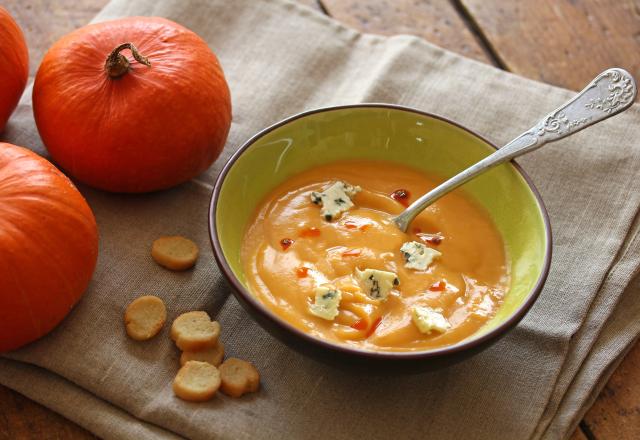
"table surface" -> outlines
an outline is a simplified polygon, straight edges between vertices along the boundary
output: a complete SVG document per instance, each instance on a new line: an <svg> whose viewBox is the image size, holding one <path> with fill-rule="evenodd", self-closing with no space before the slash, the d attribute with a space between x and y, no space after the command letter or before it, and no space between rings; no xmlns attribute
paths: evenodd
<svg viewBox="0 0 640 440"><path fill-rule="evenodd" d="M499 0L297 0L360 31L384 35L407 34L416 35L447 49L523 76L579 91L600 71L612 66L624 67L640 79L640 0L522 0L506 2ZM640 439L640 342L630 352L611 378L572 436L572 440L597 439ZM30 73L34 74L45 50L62 35L85 24L106 4L108 0L3 0L3 4L17 20L25 33L30 52ZM18 439L95 439L92 434L44 407L0 385L0 440Z"/></svg>

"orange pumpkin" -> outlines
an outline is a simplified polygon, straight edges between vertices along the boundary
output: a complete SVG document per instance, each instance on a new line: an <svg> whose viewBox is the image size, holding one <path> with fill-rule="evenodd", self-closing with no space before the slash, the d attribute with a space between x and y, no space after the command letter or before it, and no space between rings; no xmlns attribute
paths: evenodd
<svg viewBox="0 0 640 440"><path fill-rule="evenodd" d="M28 52L24 37L18 25L4 8L0 7L0 127L0 134L4 129L7 121L17 105L26 85L28 77Z"/></svg>
<svg viewBox="0 0 640 440"><path fill-rule="evenodd" d="M98 239L96 223L92 212L85 200L69 179L45 159L24 148L0 142L0 352L12 350L43 336L54 328L65 317L87 288L95 267L98 253Z"/></svg>
<svg viewBox="0 0 640 440"><path fill-rule="evenodd" d="M219 155L227 138L231 120L231 107L229 90L217 58L201 38L181 25L162 18L132 17L86 26L63 37L49 50L38 70L33 91L34 114L39 132L53 159L69 174L94 187L116 192L145 192L167 188L185 181L205 171Z"/></svg>

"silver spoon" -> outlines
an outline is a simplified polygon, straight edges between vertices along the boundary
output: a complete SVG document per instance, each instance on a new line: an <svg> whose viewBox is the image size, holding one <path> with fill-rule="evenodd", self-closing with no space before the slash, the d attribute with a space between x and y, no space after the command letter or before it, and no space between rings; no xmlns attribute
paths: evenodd
<svg viewBox="0 0 640 440"><path fill-rule="evenodd" d="M598 75L588 86L566 103L545 117L533 127L520 135L495 152L441 184L414 202L405 210L392 220L405 233L409 225L418 214L441 197L463 184L497 165L539 148L547 143L556 141L573 134L589 126L622 112L631 106L638 94L634 78L622 68L611 68Z"/></svg>

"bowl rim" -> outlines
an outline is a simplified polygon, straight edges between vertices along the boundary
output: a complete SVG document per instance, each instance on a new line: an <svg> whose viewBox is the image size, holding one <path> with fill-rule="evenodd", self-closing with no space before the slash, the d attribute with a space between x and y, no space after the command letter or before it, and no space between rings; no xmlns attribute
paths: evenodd
<svg viewBox="0 0 640 440"><path fill-rule="evenodd" d="M518 309L503 322L480 337L437 348L418 351L376 351L358 348L321 339L306 333L280 318L269 310L242 285L227 262L221 244L217 237L216 214L217 205L222 186L227 175L239 157L264 135L291 122L314 114L348 109L365 108L379 108L409 112L425 117L436 119L454 126L481 140L494 149L499 149L494 143L470 129L446 117L402 105L383 103L361 103L354 104L320 107L295 114L279 121L261 130L249 138L232 154L217 177L214 185L210 202L208 216L209 234L215 258L225 277L232 287L235 294L241 295L242 299L264 318L268 320L285 332L290 332L306 342L340 354L356 355L373 359L418 360L457 354L481 345L504 334L519 323L538 298L548 276L552 257L552 232L548 213L541 196L531 179L514 159L509 162L523 178L534 195L543 219L546 240L543 267L536 283Z"/></svg>

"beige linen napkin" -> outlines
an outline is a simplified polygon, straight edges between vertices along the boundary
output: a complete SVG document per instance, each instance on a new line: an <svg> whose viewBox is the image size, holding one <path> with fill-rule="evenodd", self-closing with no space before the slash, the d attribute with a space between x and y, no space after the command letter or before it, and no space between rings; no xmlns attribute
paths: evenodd
<svg viewBox="0 0 640 440"><path fill-rule="evenodd" d="M234 121L224 155L200 179L162 193L136 196L113 195L81 187L96 214L101 234L99 265L86 296L59 328L45 338L0 359L0 382L54 409L102 437L115 439L168 438L360 438L561 438L569 435L605 380L640 331L637 271L640 261L638 225L634 223L640 203L640 115L637 106L618 117L519 160L536 183L548 207L554 231L554 259L547 285L529 314L511 333L485 352L453 368L414 376L364 377L319 364L288 349L257 326L237 304L213 260L207 236L207 210L212 184L226 159L250 134L288 115L318 106L362 102L387 102L404 104L452 118L502 144L571 96L572 92L527 80L455 55L410 36L383 37L360 34L297 4L283 0L139 1L113 0L95 20L105 20L128 15L160 15L176 21L199 33L219 55L233 93ZM206 404L190 404L174 398L170 386L178 367L178 355L165 328L158 338L142 344L126 338L121 318L128 302L142 294L157 294L167 302L170 320L183 311L203 308L220 320L229 354L254 361L263 375L262 392L238 400L221 396ZM195 271L173 274L160 268L148 257L150 243L159 235L176 233L194 238L203 252ZM25 97L6 134L7 140L44 152L32 120L29 96Z"/></svg>

